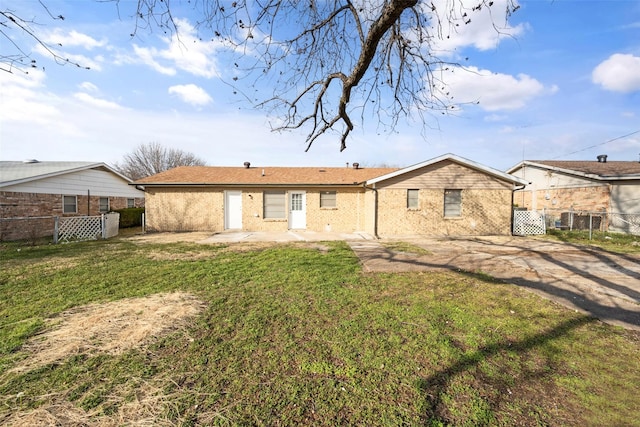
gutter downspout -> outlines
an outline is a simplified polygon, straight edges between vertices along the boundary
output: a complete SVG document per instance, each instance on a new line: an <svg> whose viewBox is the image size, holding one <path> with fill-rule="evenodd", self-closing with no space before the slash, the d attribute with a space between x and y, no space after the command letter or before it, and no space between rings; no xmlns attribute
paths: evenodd
<svg viewBox="0 0 640 427"><path fill-rule="evenodd" d="M362 183L365 190L370 190L374 192L374 202L373 225L373 231L374 237L377 239L381 239L378 235L378 192L374 184L370 187L367 186L366 183Z"/></svg>
<svg viewBox="0 0 640 427"><path fill-rule="evenodd" d="M514 186L514 189L512 190L511 205L511 212L512 210L510 229L512 237L514 235L515 215L514 210L515 212L514 206L515 196L515 192L523 189L526 188L526 184L522 184L519 188Z"/></svg>

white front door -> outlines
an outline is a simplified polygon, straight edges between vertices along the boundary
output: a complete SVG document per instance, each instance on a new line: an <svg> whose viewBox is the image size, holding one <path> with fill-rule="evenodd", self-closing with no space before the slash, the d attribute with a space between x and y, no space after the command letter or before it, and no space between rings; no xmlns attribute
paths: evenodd
<svg viewBox="0 0 640 427"><path fill-rule="evenodd" d="M306 193L303 191L290 191L289 194L289 229L306 229Z"/></svg>
<svg viewBox="0 0 640 427"><path fill-rule="evenodd" d="M242 191L225 191L225 229L242 229Z"/></svg>

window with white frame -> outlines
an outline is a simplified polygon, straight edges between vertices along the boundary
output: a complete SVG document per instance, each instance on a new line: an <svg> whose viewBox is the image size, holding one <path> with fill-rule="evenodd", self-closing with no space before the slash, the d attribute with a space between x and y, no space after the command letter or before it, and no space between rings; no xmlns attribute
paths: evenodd
<svg viewBox="0 0 640 427"><path fill-rule="evenodd" d="M408 189L407 192L407 208L410 209L418 209L419 207L419 190L417 189Z"/></svg>
<svg viewBox="0 0 640 427"><path fill-rule="evenodd" d="M286 219L286 198L285 191L265 191L263 194L263 219Z"/></svg>
<svg viewBox="0 0 640 427"><path fill-rule="evenodd" d="M336 208L337 204L336 203L336 191L321 191L320 194L320 208Z"/></svg>
<svg viewBox="0 0 640 427"><path fill-rule="evenodd" d="M77 196L63 196L63 213L77 213Z"/></svg>
<svg viewBox="0 0 640 427"><path fill-rule="evenodd" d="M461 194L462 190L458 189L445 189L444 196L444 217L461 217L461 200L462 202Z"/></svg>
<svg viewBox="0 0 640 427"><path fill-rule="evenodd" d="M99 212L108 212L109 210L109 198L107 197L100 197L99 200Z"/></svg>
<svg viewBox="0 0 640 427"><path fill-rule="evenodd" d="M134 208L135 206L135 199L131 198L128 198L127 201L127 208Z"/></svg>

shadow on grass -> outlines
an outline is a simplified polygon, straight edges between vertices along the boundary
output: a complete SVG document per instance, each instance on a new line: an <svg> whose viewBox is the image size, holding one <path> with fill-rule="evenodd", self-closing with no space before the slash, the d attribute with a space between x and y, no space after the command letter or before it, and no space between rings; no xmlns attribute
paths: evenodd
<svg viewBox="0 0 640 427"><path fill-rule="evenodd" d="M427 425L448 425L451 421L448 408L444 399L448 391L449 386L456 377L476 367L482 362L505 351L514 351L521 354L561 337L584 325L596 320L585 315L578 318L568 320L547 331L516 342L506 341L484 346L471 353L463 355L460 359L451 365L434 373L428 377L419 379L418 386L428 402L428 407L424 415ZM541 380L546 375L551 376L555 374L551 371L542 374L536 370L536 380ZM494 400L490 405L494 408L501 402Z"/></svg>
<svg viewBox="0 0 640 427"><path fill-rule="evenodd" d="M640 330L640 286L620 284L607 277L605 270L590 269L586 271L579 265L588 265L592 267L599 264L606 266L627 277L626 283L640 283L640 263L637 271L627 268L622 262L639 263L637 258L584 247L579 245L556 243L568 246L573 254L577 253L582 257L581 262L574 265L564 260L567 256L567 251L547 252L533 248L522 247L516 244L498 244L474 239L473 244L487 245L486 255L490 261L500 260L500 255L495 248L506 247L504 262L499 273L492 271L490 265L484 272L502 281L533 290L544 296L570 308L580 310L606 322L617 324L629 329ZM367 252L354 246L354 250L364 264L370 263L388 263L389 271L414 271L445 270L472 273L475 268L467 250L454 252L445 256L400 257L392 251L382 248ZM574 283L548 271L559 268L566 272L568 276L574 276L601 289L599 294L590 286L578 286ZM517 258L525 261L528 266L535 271L535 279L525 277L524 268L513 263L508 259ZM539 260L534 268L529 261L533 259ZM473 252L484 253L481 248L474 247ZM614 294L624 295L625 299ZM607 301L606 305L600 301Z"/></svg>

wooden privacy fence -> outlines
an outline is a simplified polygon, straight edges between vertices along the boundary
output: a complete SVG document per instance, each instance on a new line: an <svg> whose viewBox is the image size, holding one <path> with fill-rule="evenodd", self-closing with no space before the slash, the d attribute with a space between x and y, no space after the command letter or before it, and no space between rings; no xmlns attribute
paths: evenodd
<svg viewBox="0 0 640 427"><path fill-rule="evenodd" d="M98 216L64 217L55 217L54 232L54 243L88 240L106 239L117 235L119 228L119 213L111 213Z"/></svg>

